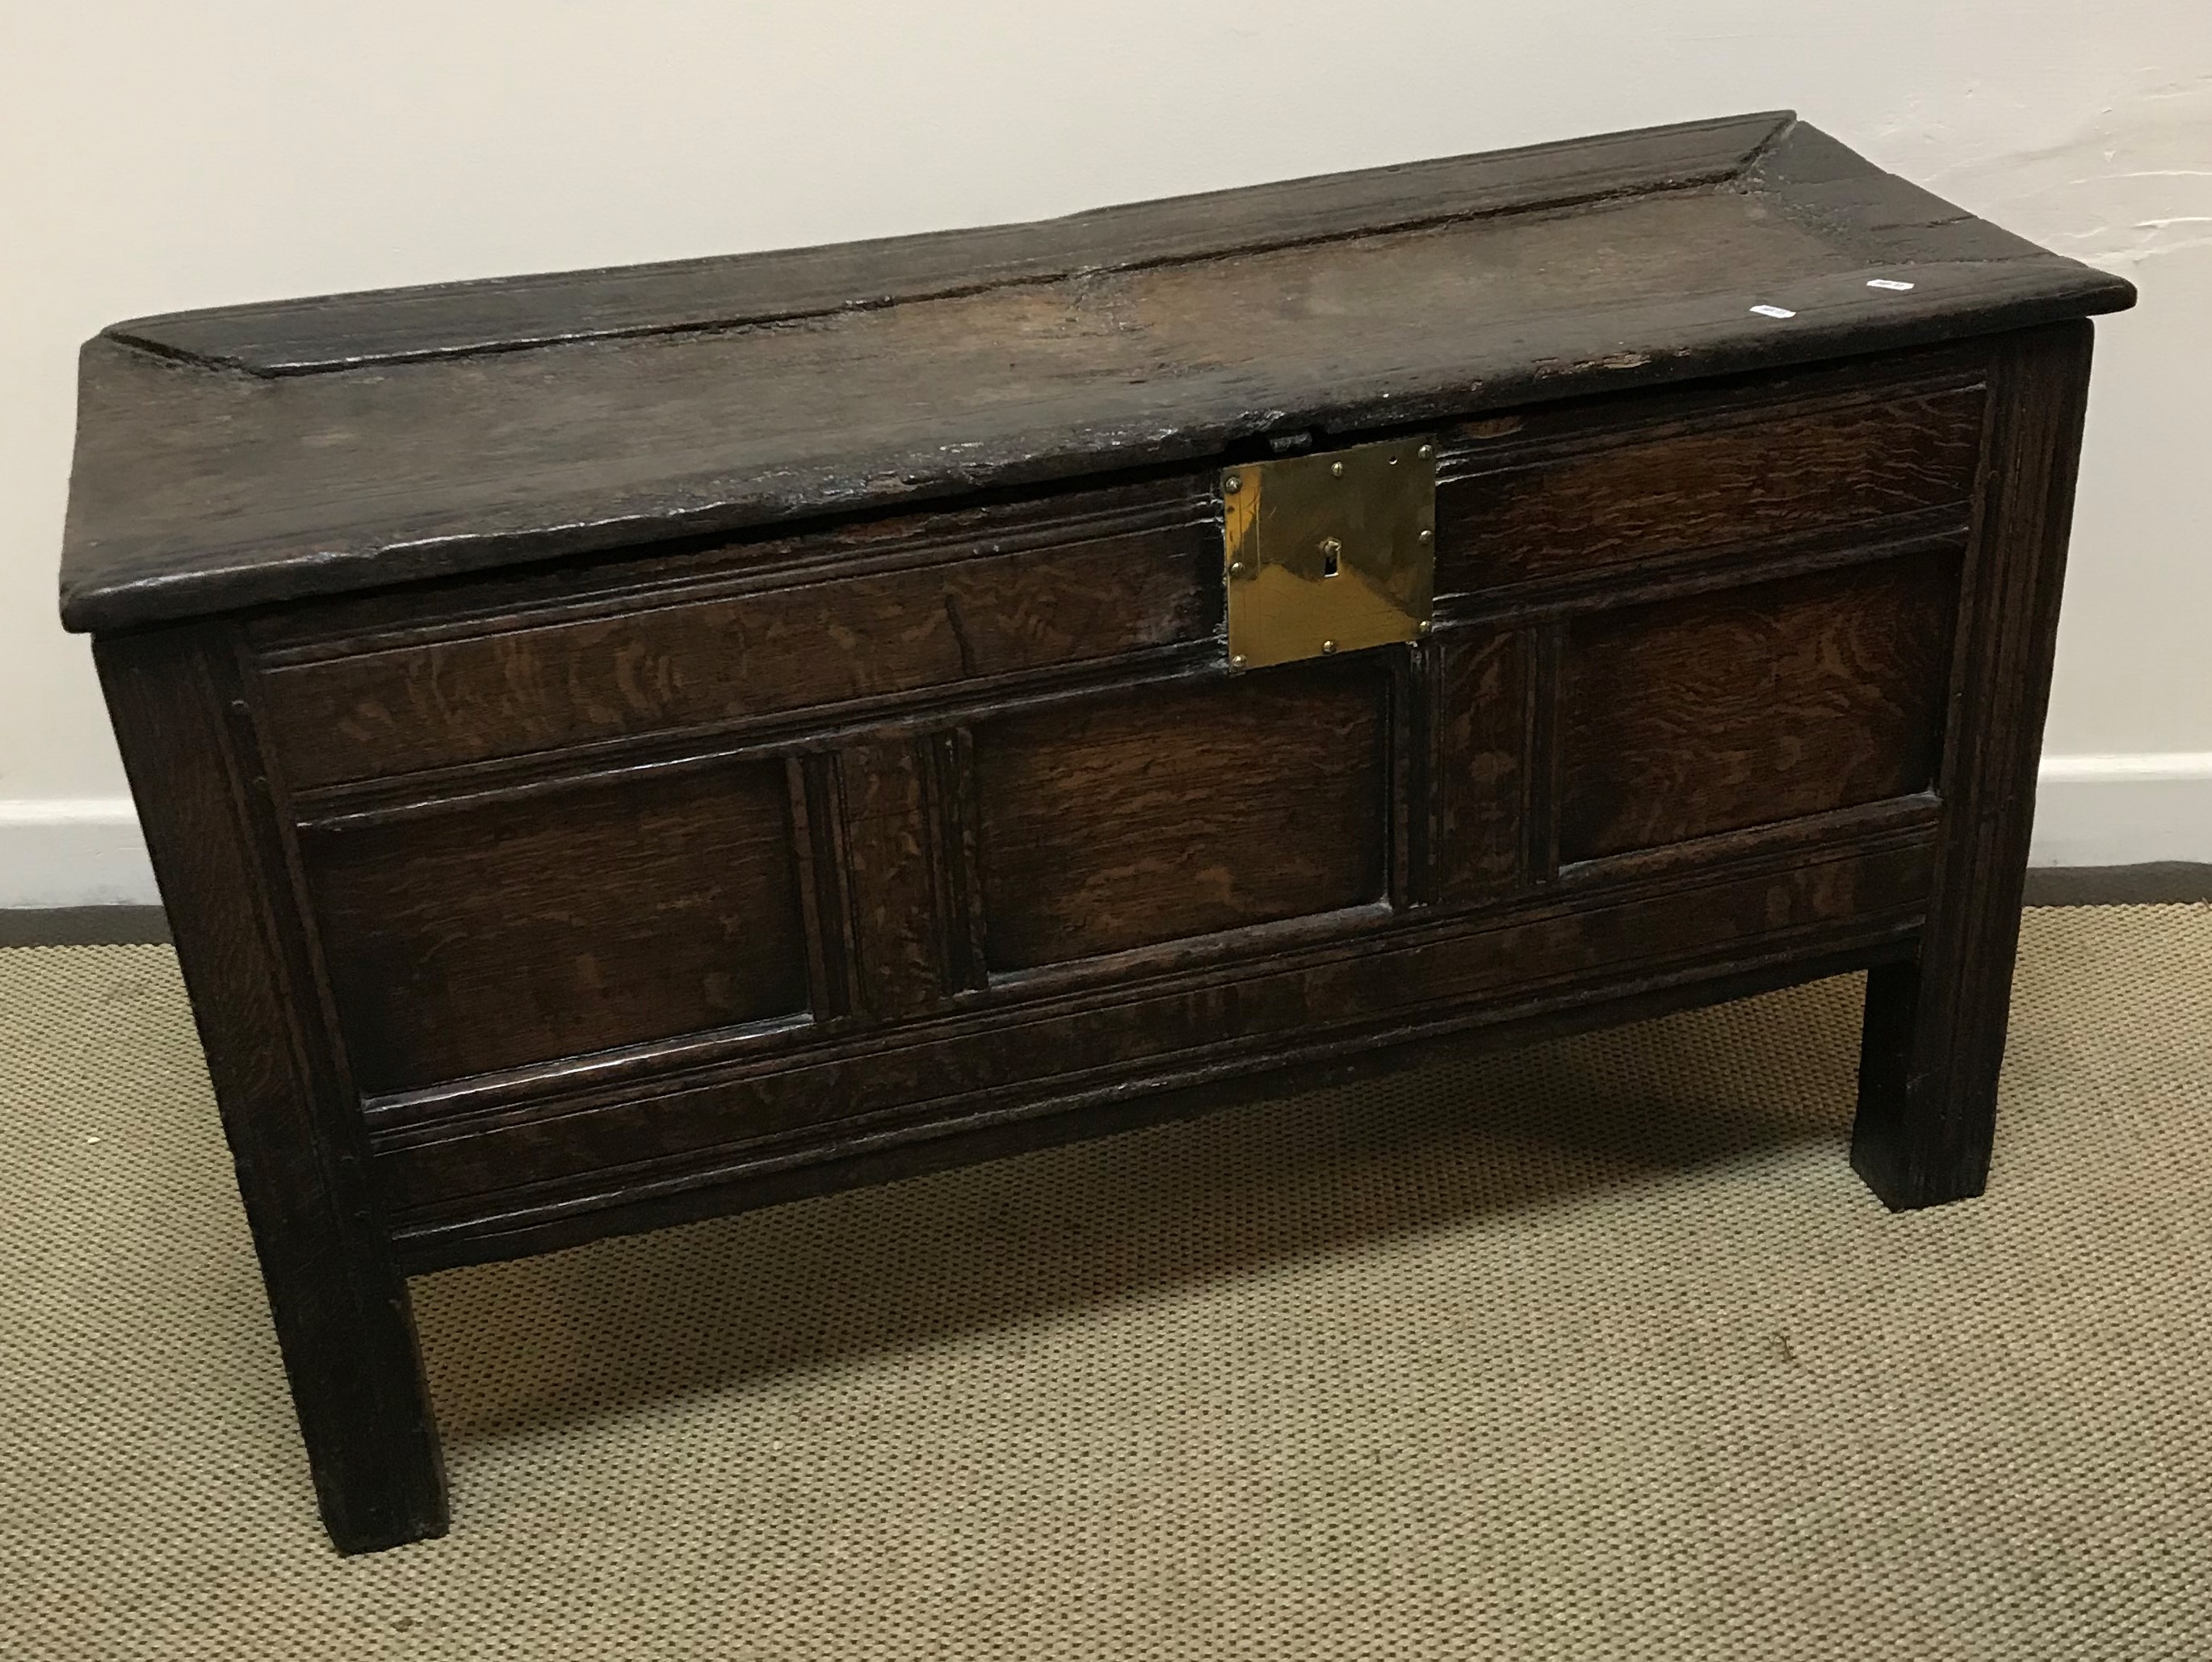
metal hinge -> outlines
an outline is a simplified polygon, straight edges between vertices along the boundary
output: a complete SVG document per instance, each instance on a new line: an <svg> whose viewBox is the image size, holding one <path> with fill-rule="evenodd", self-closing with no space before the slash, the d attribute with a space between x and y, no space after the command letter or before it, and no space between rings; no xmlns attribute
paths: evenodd
<svg viewBox="0 0 2212 1662"><path fill-rule="evenodd" d="M1219 479L1224 505L1228 662L1239 670L1413 640L1428 633L1432 604L1435 526L1434 446L1416 437L1225 468Z"/></svg>

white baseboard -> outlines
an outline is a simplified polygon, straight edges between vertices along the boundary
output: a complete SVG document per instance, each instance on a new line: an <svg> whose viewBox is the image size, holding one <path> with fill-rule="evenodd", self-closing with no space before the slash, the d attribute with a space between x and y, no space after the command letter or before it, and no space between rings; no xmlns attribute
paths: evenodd
<svg viewBox="0 0 2212 1662"><path fill-rule="evenodd" d="M2031 864L2039 867L2096 867L2170 862L2212 863L2212 752L2045 755L2040 767Z"/></svg>
<svg viewBox="0 0 2212 1662"><path fill-rule="evenodd" d="M126 798L0 800L0 908L43 908L90 906L159 904L155 883L131 799Z"/></svg>
<svg viewBox="0 0 2212 1662"><path fill-rule="evenodd" d="M2031 864L2038 866L2112 866L2172 861L2212 863L2212 752L2055 755L2043 759ZM158 904L155 882L129 798L0 800L0 909Z"/></svg>

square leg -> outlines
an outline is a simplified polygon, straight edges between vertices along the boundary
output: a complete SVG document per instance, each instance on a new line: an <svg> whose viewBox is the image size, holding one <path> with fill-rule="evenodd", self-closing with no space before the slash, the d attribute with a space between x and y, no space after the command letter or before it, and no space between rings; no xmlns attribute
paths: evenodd
<svg viewBox="0 0 2212 1662"><path fill-rule="evenodd" d="M1917 960L1876 967L1868 976L1851 1157L1853 1167L1891 1210L1911 1210L1978 1196L1986 1185L1995 1129L1997 1073L2003 1050L2007 1004L2002 994L1993 1002L1945 996L1948 989L1930 981ZM2008 983L2013 954L2004 952L2003 979Z"/></svg>
<svg viewBox="0 0 2212 1662"><path fill-rule="evenodd" d="M283 826L235 688L230 644L217 628L186 628L100 640L95 653L185 976L255 1246L325 1524L340 1552L362 1552L445 1532L447 1517L444 1471L407 1296L373 1193L367 1132L344 1065L320 1020L313 944L295 905Z"/></svg>
<svg viewBox="0 0 2212 1662"><path fill-rule="evenodd" d="M1852 1164L1893 1210L1931 1205L1980 1194L1988 1177L2044 722L2046 712L2090 357L2091 325L2079 322L2021 334L1990 375L1990 420L1980 500L1962 589L1940 793L1942 804L1937 872L1914 957L1869 974Z"/></svg>

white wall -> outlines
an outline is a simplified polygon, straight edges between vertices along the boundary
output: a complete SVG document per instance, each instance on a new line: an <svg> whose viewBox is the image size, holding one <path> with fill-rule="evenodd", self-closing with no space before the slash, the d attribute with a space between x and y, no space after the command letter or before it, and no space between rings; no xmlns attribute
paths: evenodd
<svg viewBox="0 0 2212 1662"><path fill-rule="evenodd" d="M848 0L395 0L309 5L296 0L0 0L0 906L151 896L85 649L53 622L52 579L70 451L75 347L114 318L240 300L731 251L1029 217L1131 198L1787 105L1883 162L2025 234L2136 279L2144 306L2105 325L2051 725L2039 858L2080 863L2212 856L2212 566L2204 548L2212 435L2212 7L2204 0L1582 0L1384 4L1134 0L1108 6L969 0L903 7Z"/></svg>

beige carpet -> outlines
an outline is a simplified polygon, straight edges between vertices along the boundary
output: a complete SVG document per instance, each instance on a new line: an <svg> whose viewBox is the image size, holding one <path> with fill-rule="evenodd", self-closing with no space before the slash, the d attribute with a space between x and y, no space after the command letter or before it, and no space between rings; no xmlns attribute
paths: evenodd
<svg viewBox="0 0 2212 1662"><path fill-rule="evenodd" d="M938 1178L418 1283L416 1302L454 1489L450 1538L355 1561L325 1549L173 957L161 947L0 951L0 1656L12 1658L2153 1658L2212 1656L2212 907L2031 913L1991 1194L1978 1204L1892 1218L1845 1165L1857 987L1849 981Z"/></svg>

